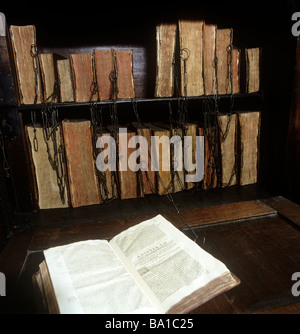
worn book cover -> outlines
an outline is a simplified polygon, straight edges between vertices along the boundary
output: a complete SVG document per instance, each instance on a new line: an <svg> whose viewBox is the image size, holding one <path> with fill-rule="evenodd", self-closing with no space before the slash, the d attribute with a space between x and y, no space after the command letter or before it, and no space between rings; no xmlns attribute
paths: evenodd
<svg viewBox="0 0 300 334"><path fill-rule="evenodd" d="M217 187L217 175L216 160L215 162L217 150L216 144L216 132L214 128L210 127L208 128L199 128L199 136L204 136L204 170L203 185L203 189L208 189Z"/></svg>
<svg viewBox="0 0 300 334"><path fill-rule="evenodd" d="M61 60L57 60L57 70L59 83L60 101L61 102L74 102L75 98L74 97L74 91L72 74L71 69L70 59L63 59Z"/></svg>
<svg viewBox="0 0 300 334"><path fill-rule="evenodd" d="M220 143L221 171L221 186L224 187L231 186L237 184L237 161L236 157L237 153L237 114L233 114L229 115L225 114L221 114L218 116L218 120Z"/></svg>
<svg viewBox="0 0 300 334"><path fill-rule="evenodd" d="M179 26L179 32L181 68L181 96L195 96L204 95L203 68L203 29L204 21L179 20L178 24Z"/></svg>
<svg viewBox="0 0 300 334"><path fill-rule="evenodd" d="M215 61L216 57L216 44L217 26L209 24L204 24L203 29L203 61L204 87L205 95L211 95L216 94L216 65Z"/></svg>
<svg viewBox="0 0 300 334"><path fill-rule="evenodd" d="M184 134L186 138L184 148L185 173L185 177L186 176L190 174L195 174L196 170L195 171L196 165L196 145L197 127L198 129L197 124L193 123L187 123L184 130ZM186 182L186 188L189 189L196 187L194 182Z"/></svg>
<svg viewBox="0 0 300 334"><path fill-rule="evenodd" d="M96 174L94 159L90 121L84 120L64 120L62 123L66 158L70 193L71 203L73 207L86 206L86 205L99 204L101 201L99 190L99 186Z"/></svg>
<svg viewBox="0 0 300 334"><path fill-rule="evenodd" d="M232 35L232 29L217 29L216 44L217 69L217 82L218 94L230 94L232 90L231 83L232 78L231 77L230 65L231 57Z"/></svg>
<svg viewBox="0 0 300 334"><path fill-rule="evenodd" d="M260 131L260 112L251 112L239 112L238 117L240 136L240 185L244 185L257 183L258 179L259 163L259 153Z"/></svg>
<svg viewBox="0 0 300 334"><path fill-rule="evenodd" d="M231 66L232 74L232 94L236 94L240 93L240 70L241 64L240 66L241 58L241 50L239 49L233 49L232 52L232 62Z"/></svg>
<svg viewBox="0 0 300 334"><path fill-rule="evenodd" d="M11 25L9 30L13 53L15 66L18 85L19 104L28 104L41 103L42 99L42 88L36 43L36 29L34 25L18 26Z"/></svg>
<svg viewBox="0 0 300 334"><path fill-rule="evenodd" d="M113 77L115 68L114 67L114 54L113 49L102 49L98 50L94 50L94 56L96 75L98 86L100 100L109 100L113 98L112 91L112 83L114 79Z"/></svg>
<svg viewBox="0 0 300 334"><path fill-rule="evenodd" d="M137 158L136 144L134 138L136 136L136 132L129 128L122 128L125 132L119 130L117 138L118 150L118 166L119 184L120 198L122 199L137 198L139 194L138 193L138 172L133 170L133 168L136 164ZM129 146L129 140L131 144Z"/></svg>
<svg viewBox="0 0 300 334"><path fill-rule="evenodd" d="M25 133L27 138L29 154L31 165L31 170L33 174L35 187L35 196L38 208L43 209L63 208L68 206L67 180L66 175L66 168L63 157L58 154L57 158L58 170L58 175L51 165L49 159L49 155L55 160L55 152L54 147L61 147L62 143L61 138L61 128L59 125L55 130L55 137L52 135L48 140L44 135L44 131L42 127L37 124L34 128L31 124L25 127ZM49 154L46 152L49 148Z"/></svg>
<svg viewBox="0 0 300 334"><path fill-rule="evenodd" d="M174 69L176 40L177 24L162 24L157 26L156 27L156 73L155 94L154 92L155 97L172 97L174 94Z"/></svg>
<svg viewBox="0 0 300 334"><path fill-rule="evenodd" d="M39 56L40 67L41 71L41 75L43 86L43 100L49 102L53 102L57 103L59 101L58 98L55 85L57 83L58 79L57 72L55 64L54 54L52 53L39 53L38 58ZM54 92L56 95L53 99L51 98L50 100L50 97Z"/></svg>
<svg viewBox="0 0 300 334"><path fill-rule="evenodd" d="M260 48L246 48L245 52L246 56L246 87L247 91L245 92L249 93L258 92L260 89L260 55L261 51Z"/></svg>
<svg viewBox="0 0 300 334"><path fill-rule="evenodd" d="M134 81L133 74L133 50L114 50L115 57L116 61L117 83L117 99L130 99L135 97Z"/></svg>
<svg viewBox="0 0 300 334"><path fill-rule="evenodd" d="M171 169L171 161L169 140L171 135L170 130L158 126L152 123L144 123L144 125L150 128L153 139L151 143L151 166L152 170L155 170L156 178L156 188L159 195L163 195L171 193L173 188L172 182Z"/></svg>
<svg viewBox="0 0 300 334"><path fill-rule="evenodd" d="M79 54L70 54L70 58L72 73L73 82L74 88L74 92L75 102L86 102L93 101L97 100L97 96L92 94L92 85L94 80L94 76L92 62L92 53L81 53Z"/></svg>

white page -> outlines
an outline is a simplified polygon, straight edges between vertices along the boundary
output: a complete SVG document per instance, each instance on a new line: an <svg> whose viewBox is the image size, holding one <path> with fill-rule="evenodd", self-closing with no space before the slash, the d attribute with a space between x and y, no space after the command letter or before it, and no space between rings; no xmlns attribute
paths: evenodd
<svg viewBox="0 0 300 334"><path fill-rule="evenodd" d="M46 261L60 311L60 313L126 313L157 313L156 310L136 283L135 281L119 259L107 241L103 240L89 240L56 247L44 251Z"/></svg>
<svg viewBox="0 0 300 334"><path fill-rule="evenodd" d="M152 300L154 304L160 302L162 306L161 310L165 312L182 299L206 284L213 279L229 271L224 264L202 249L194 242L176 228L162 216L158 215L152 219L148 220L128 229L113 238L110 242L118 255L126 261L125 256L131 264L131 272L138 271L137 279L143 287Z"/></svg>

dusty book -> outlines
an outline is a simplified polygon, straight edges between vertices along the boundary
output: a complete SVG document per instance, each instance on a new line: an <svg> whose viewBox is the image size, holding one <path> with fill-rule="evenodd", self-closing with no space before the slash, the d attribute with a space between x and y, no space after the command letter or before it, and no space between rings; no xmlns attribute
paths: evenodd
<svg viewBox="0 0 300 334"><path fill-rule="evenodd" d="M61 144L62 146L61 133L61 127L59 126L54 130L49 138L46 134L50 133L51 129L44 129L37 124L34 128L31 124L25 127L25 133L27 141L31 166L31 170L33 174L35 187L34 192L38 209L47 209L68 207L68 199L66 177L66 167L62 155ZM56 167L56 169L54 169L50 162L49 158L54 160L52 160Z"/></svg>
<svg viewBox="0 0 300 334"><path fill-rule="evenodd" d="M96 75L98 86L100 100L109 100L113 98L112 91L113 76L115 68L114 67L114 54L113 49L103 49L99 50L94 50L94 55Z"/></svg>
<svg viewBox="0 0 300 334"><path fill-rule="evenodd" d="M53 53L40 53L38 56L40 65L42 82L43 84L43 100L49 102L53 102L57 103L58 101L58 91L56 91L56 85L58 81L57 72L55 64L55 57ZM56 95L51 98L50 98L52 94Z"/></svg>
<svg viewBox="0 0 300 334"><path fill-rule="evenodd" d="M94 150L95 152L95 160L98 178L99 180L100 193L102 201L108 200L114 198L118 196L117 191L117 187L115 178L115 174L112 167L113 167L109 158L111 156L114 154L114 148L109 146L109 142L111 134L106 128L95 127L93 135L94 136L95 144ZM106 155L103 157L100 155Z"/></svg>
<svg viewBox="0 0 300 334"><path fill-rule="evenodd" d="M135 97L134 80L133 73L133 50L114 50L114 53L116 65L117 89L117 99L129 99Z"/></svg>
<svg viewBox="0 0 300 334"><path fill-rule="evenodd" d="M92 53L80 53L78 54L70 54L70 58L72 74L74 88L74 92L75 102L86 102L93 101L97 99L97 95L92 95L92 87L94 80L94 73L92 63Z"/></svg>
<svg viewBox="0 0 300 334"><path fill-rule="evenodd" d="M239 112L238 117L240 136L240 185L244 185L256 183L258 181L259 159L259 153L260 131L260 112L251 112Z"/></svg>
<svg viewBox="0 0 300 334"><path fill-rule="evenodd" d="M220 114L218 117L219 134L220 142L221 169L221 187L231 186L237 184L237 114L233 114L229 115L225 114Z"/></svg>
<svg viewBox="0 0 300 334"><path fill-rule="evenodd" d="M155 97L172 97L174 93L174 68L175 54L176 38L177 24L161 24L156 27L156 71L155 94L154 92Z"/></svg>
<svg viewBox="0 0 300 334"><path fill-rule="evenodd" d="M18 26L10 25L10 36L12 47L18 86L18 96L20 104L28 104L41 103L42 99L42 88L36 42L36 29L34 25Z"/></svg>
<svg viewBox="0 0 300 334"><path fill-rule="evenodd" d="M60 59L62 60L57 60L56 67L57 65L57 70L59 83L60 101L61 102L74 102L75 98L74 97L74 91L72 75L71 68L70 59Z"/></svg>
<svg viewBox="0 0 300 334"><path fill-rule="evenodd" d="M38 283L39 289L51 311L55 313L68 314L75 313L84 314L100 313L111 314L130 314L187 313L216 296L234 287L239 284L239 279L220 261L205 251L161 215L142 222L122 232L109 241L103 240L90 240L73 243L48 249L44 251L45 260L40 267L39 275L33 275L34 282Z"/></svg>
<svg viewBox="0 0 300 334"><path fill-rule="evenodd" d="M231 63L232 83L232 89L231 93L233 94L237 94L240 93L240 68L241 50L239 49L232 49L231 54Z"/></svg>
<svg viewBox="0 0 300 334"><path fill-rule="evenodd" d="M217 71L217 94L230 94L232 90L231 84L232 80L231 74L232 75L230 68L231 64L230 65L231 60L230 58L232 50L231 51L232 43L232 35L233 29L217 29L216 44Z"/></svg>
<svg viewBox="0 0 300 334"><path fill-rule="evenodd" d="M260 57L261 49L259 48L246 48L245 52L246 56L246 92L249 93L258 92L260 89Z"/></svg>
<svg viewBox="0 0 300 334"><path fill-rule="evenodd" d="M151 152L151 129L144 125L137 122L133 122L132 124L136 130L137 135L140 136L139 149L140 156L139 159L140 172L139 179L139 184L141 195L152 194L150 193L155 193L155 171L151 170L151 154L148 153Z"/></svg>
<svg viewBox="0 0 300 334"><path fill-rule="evenodd" d="M165 195L171 193L173 188L172 181L171 164L171 160L169 140L171 135L170 130L156 125L152 123L144 123L144 125L151 129L151 134L152 138L151 143L151 169L155 171L156 177L156 189L159 195Z"/></svg>
<svg viewBox="0 0 300 334"><path fill-rule="evenodd" d="M197 21L179 20L178 24L179 26L180 55L181 63L181 96L198 96L204 94L203 71L203 21Z"/></svg>
<svg viewBox="0 0 300 334"><path fill-rule="evenodd" d="M96 167L94 161L94 157L92 141L91 124L89 120L64 120L62 123L66 159L70 193L71 203L73 207L85 206L88 205L99 204L101 201L99 190L99 186L96 173Z"/></svg>
<svg viewBox="0 0 300 334"><path fill-rule="evenodd" d="M203 67L204 83L204 87L205 95L212 95L217 93L216 90L216 42L217 26L209 24L204 24L203 29Z"/></svg>

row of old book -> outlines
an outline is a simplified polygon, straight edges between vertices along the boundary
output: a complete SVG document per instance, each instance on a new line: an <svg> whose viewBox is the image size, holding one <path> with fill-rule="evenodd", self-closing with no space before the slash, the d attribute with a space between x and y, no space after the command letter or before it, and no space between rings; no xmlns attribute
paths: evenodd
<svg viewBox="0 0 300 334"><path fill-rule="evenodd" d="M256 183L258 179L260 123L260 112L253 111L230 114L218 114L217 133L214 128L204 128L196 123L185 124L184 128L172 125L145 123L141 124L133 123L127 127L127 137L115 136L118 150L125 150L127 158L131 156L133 152L138 152L136 147L129 145L130 138L137 135L142 136L147 140L149 153L151 151L151 136L170 138L175 135L180 136L191 136L192 150L184 150L184 141L181 142L182 158L195 164L196 160L196 135L204 138L204 151L203 164L204 176L197 182L186 182L185 175L193 174L197 171L189 168L184 164L181 170L175 172L174 163L176 158L170 144L167 149L159 144L158 157L158 171L153 170L151 164L152 156L147 160L148 166L139 165L139 169L135 171L131 168L121 170L117 162L117 171L108 170L98 173L97 157L105 148L95 144L104 135L111 136L116 129L108 128L103 129L92 127L90 120L63 120L60 125L51 130L36 125L27 125L25 128L37 207L43 209L66 207L75 207L98 204L110 199L117 198L124 199L141 197L152 193L162 195L196 187L206 189L220 186L243 185ZM163 159L169 159L170 169L165 170ZM220 182L218 182L218 167L215 162L220 158ZM44 135L47 130L51 133L55 133L55 137ZM58 168L53 168L53 161L57 162ZM169 150L168 154L161 150ZM192 155L186 158L185 154ZM138 153L136 157L138 163Z"/></svg>
<svg viewBox="0 0 300 334"><path fill-rule="evenodd" d="M64 58L59 55L51 53L40 53L36 44L36 29L34 25L20 26L11 25L9 29L18 86L19 104L30 104L48 102L86 102L98 100L123 99L135 98L133 50L97 49L90 53L82 53L70 54L68 58ZM207 24L203 21L197 21L179 20L177 24L162 24L156 27L156 68L155 97L172 97L179 94L183 96L195 96L219 94L233 94L240 93L240 76L241 50L233 47L233 29L218 29L217 25ZM249 48L245 50L246 74L246 93L259 92L260 62L260 48ZM177 35L179 35L180 61L180 71L175 71L176 45ZM175 91L175 80L181 80L180 93Z"/></svg>

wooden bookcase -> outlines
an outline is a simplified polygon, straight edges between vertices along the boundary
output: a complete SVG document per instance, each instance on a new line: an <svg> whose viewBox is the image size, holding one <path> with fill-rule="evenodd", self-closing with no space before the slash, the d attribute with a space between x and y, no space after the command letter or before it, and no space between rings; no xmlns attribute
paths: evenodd
<svg viewBox="0 0 300 334"><path fill-rule="evenodd" d="M258 184L243 187L239 186L209 190L195 189L174 194L174 201L180 210L194 210L234 202L267 199L273 196L282 195L292 200L297 200L299 195L289 192L285 184L285 176L286 140L292 96L296 47L296 39L290 34L290 7L284 3L279 6L275 14L270 18L268 13L253 6L245 13L242 3L234 12L230 6L220 5L217 10L209 6L181 9L174 8L160 11L153 7L137 12L131 9L114 11L103 10L100 20L98 12L86 8L80 13L61 12L50 9L47 15L42 14L38 9L21 14L11 10L4 11L8 24L21 25L36 24L38 52L53 52L65 56L72 52L90 52L97 48L134 49L134 73L136 97L134 101L128 100L116 100L119 124L136 121L133 106L135 102L141 121L169 121L170 104L175 118L178 106L185 98L154 98L156 55L155 26L162 22L177 22L179 17L202 19L225 28L233 28L234 44L244 50L245 47L262 47L262 60L261 89L259 93L245 94L243 89L240 94L234 95L234 112L261 110L260 166ZM118 199L89 207L48 210L36 212L34 203L25 145L24 125L31 123L31 112L36 111L37 123L40 119L40 105L17 105L15 95L12 102L0 102L2 128L5 134L5 152L11 168L10 179L1 174L0 185L1 207L0 240L6 243L10 236L17 236L20 247L30 239L27 232L32 228L48 228L54 239L57 233L62 233L61 227L70 227L82 224L86 221L96 227L98 221L117 221L121 225L129 219L135 221L136 217L150 215L160 212L173 215L175 211L170 201L164 196L149 195L143 198L122 201ZM90 119L90 103L58 103L59 120L66 118L81 118ZM213 96L187 97L189 121L198 121L202 117L205 103L213 99ZM111 101L102 101L97 103L103 112L103 122L109 125ZM227 111L232 97L228 95L219 95L219 111ZM109 224L104 228L109 238L114 228L109 231ZM274 16L279 20L270 28ZM43 249L37 240L36 249ZM3 157L0 153L0 162L3 163ZM47 232L41 232L44 239ZM13 88L9 88L6 94L10 93ZM66 234L66 241L71 236ZM245 82L243 75L240 79ZM16 84L12 81L11 86Z"/></svg>

